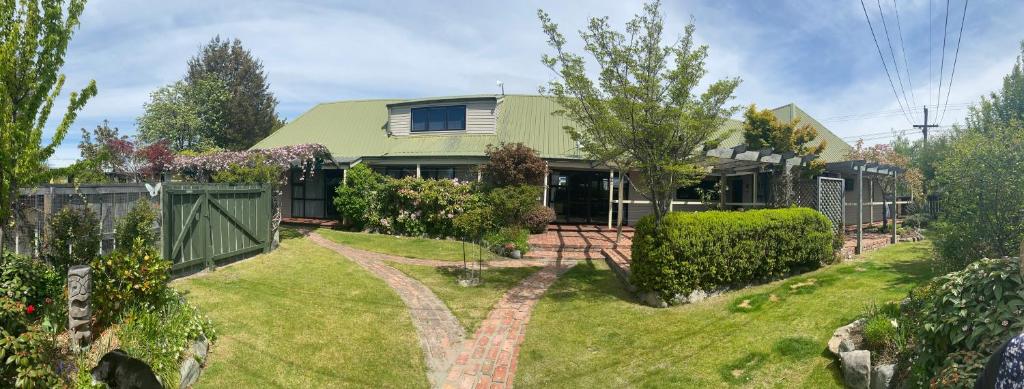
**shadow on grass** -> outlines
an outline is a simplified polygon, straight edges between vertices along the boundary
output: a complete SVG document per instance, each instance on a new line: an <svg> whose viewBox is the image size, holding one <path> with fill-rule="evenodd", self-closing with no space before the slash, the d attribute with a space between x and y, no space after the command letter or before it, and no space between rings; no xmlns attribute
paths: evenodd
<svg viewBox="0 0 1024 389"><path fill-rule="evenodd" d="M773 345L773 351L780 356L791 359L802 360L816 357L821 349L821 344L808 337L800 336L781 338Z"/></svg>
<svg viewBox="0 0 1024 389"><path fill-rule="evenodd" d="M549 289L546 294L547 298L561 302L566 302L582 297L596 297L601 295L610 296L629 303L638 304L636 298L629 292L625 288L610 269L598 269L590 259L579 263L562 275L556 283L556 287Z"/></svg>
<svg viewBox="0 0 1024 389"><path fill-rule="evenodd" d="M279 231L280 240L282 241L290 239L300 239L305 237L309 235L312 230L308 229L290 227L286 227L282 226Z"/></svg>

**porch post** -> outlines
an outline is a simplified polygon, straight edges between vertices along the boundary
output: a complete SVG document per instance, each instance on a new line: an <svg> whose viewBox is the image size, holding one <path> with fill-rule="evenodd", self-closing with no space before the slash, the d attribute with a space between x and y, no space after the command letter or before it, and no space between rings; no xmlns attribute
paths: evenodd
<svg viewBox="0 0 1024 389"><path fill-rule="evenodd" d="M874 219L873 216L873 210L875 205L873 195L874 191L873 190L873 184L874 180L869 178L869 224L873 224Z"/></svg>
<svg viewBox="0 0 1024 389"><path fill-rule="evenodd" d="M752 174L752 195L751 208L756 207L757 203L757 196L758 192L757 183L758 185L757 179L759 174L756 169Z"/></svg>
<svg viewBox="0 0 1024 389"><path fill-rule="evenodd" d="M481 182L482 180L482 166L479 166L478 164L477 175L477 182Z"/></svg>
<svg viewBox="0 0 1024 389"><path fill-rule="evenodd" d="M418 162L416 165L416 177L418 178L422 178L421 173L421 166Z"/></svg>
<svg viewBox="0 0 1024 389"><path fill-rule="evenodd" d="M892 232L891 243L893 244L897 243L897 226L896 222L897 218L897 213L896 211L898 206L897 201L897 195L898 191L896 183L897 179L897 172L893 170L893 200L892 221Z"/></svg>
<svg viewBox="0 0 1024 389"><path fill-rule="evenodd" d="M607 223L608 229L613 228L613 198L614 176L614 170L609 168L608 197L608 202Z"/></svg>
<svg viewBox="0 0 1024 389"><path fill-rule="evenodd" d="M727 182L725 173L722 172L719 179L719 194L720 198L719 203L720 209L725 209L725 202L726 204L725 198L726 182Z"/></svg>
<svg viewBox="0 0 1024 389"><path fill-rule="evenodd" d="M857 167L857 204L858 208L857 219L857 238L855 250L855 254L862 254L863 222L863 165Z"/></svg>
<svg viewBox="0 0 1024 389"><path fill-rule="evenodd" d="M543 197L542 202L543 206L548 207L549 187L549 178L550 174L549 170L549 166L547 162L545 162L545 167L543 185Z"/></svg>
<svg viewBox="0 0 1024 389"><path fill-rule="evenodd" d="M342 186L347 186L347 170L349 169L344 169L342 170L343 174Z"/></svg>

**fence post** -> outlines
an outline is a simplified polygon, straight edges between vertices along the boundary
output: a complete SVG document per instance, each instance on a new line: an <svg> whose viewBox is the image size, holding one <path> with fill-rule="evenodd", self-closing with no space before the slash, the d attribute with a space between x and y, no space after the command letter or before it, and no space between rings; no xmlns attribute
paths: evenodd
<svg viewBox="0 0 1024 389"><path fill-rule="evenodd" d="M168 192L167 188L161 189L160 198L160 211L162 216L162 220L160 224L161 247L164 258L173 262L174 264L174 259L170 258L171 254L171 245L173 244L173 240L169 238L170 231L171 209L170 200L171 196Z"/></svg>
<svg viewBox="0 0 1024 389"><path fill-rule="evenodd" d="M212 247L212 228L210 220L210 192L209 188L203 188L200 199L203 203L201 207L200 235L203 241L203 254L207 264L207 268L211 270L215 270L215 265L213 260Z"/></svg>
<svg viewBox="0 0 1024 389"><path fill-rule="evenodd" d="M265 237L263 251L265 253L270 251L272 247L274 238L273 219L275 215L273 207L271 184L263 184L261 187L261 194L260 199L261 203L259 208L264 210L266 213L266 218L257 220L266 220L266 223L260 223L265 225L266 234Z"/></svg>

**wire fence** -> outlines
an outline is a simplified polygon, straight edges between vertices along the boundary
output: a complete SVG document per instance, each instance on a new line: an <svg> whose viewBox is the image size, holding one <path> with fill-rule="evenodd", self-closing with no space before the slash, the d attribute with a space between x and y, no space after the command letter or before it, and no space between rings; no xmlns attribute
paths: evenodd
<svg viewBox="0 0 1024 389"><path fill-rule="evenodd" d="M4 229L3 240L4 250L39 258L44 250L43 244L48 233L47 228L53 216L65 208L89 208L98 218L101 235L100 256L115 250L114 234L115 226L135 205L141 198L158 210L160 206L160 196L152 196L144 184L96 184L92 185L48 185L22 190L14 210L13 226ZM153 230L159 231L161 222L159 218Z"/></svg>

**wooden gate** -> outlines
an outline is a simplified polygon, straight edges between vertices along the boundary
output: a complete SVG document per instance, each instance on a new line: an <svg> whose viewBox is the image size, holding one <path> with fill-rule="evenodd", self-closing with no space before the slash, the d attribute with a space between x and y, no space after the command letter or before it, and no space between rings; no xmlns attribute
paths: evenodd
<svg viewBox="0 0 1024 389"><path fill-rule="evenodd" d="M161 197L163 257L173 262L172 270L197 267L213 267L218 261L241 258L248 255L269 251L271 239L271 191L269 185L233 185L203 184L189 185L173 184L163 188Z"/></svg>

